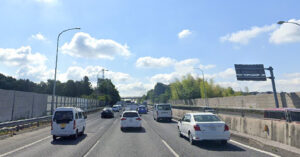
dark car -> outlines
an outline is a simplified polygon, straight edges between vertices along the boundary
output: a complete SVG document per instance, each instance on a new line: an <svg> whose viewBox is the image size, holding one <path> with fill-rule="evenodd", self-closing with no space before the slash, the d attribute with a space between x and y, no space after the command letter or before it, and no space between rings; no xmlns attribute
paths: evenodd
<svg viewBox="0 0 300 157"><path fill-rule="evenodd" d="M101 113L101 118L113 118L114 116L114 112L113 114L112 108L104 108L102 112Z"/></svg>

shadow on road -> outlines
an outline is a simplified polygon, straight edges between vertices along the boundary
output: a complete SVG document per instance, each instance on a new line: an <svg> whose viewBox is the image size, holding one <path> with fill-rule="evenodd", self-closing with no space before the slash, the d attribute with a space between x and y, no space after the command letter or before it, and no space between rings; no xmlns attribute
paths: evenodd
<svg viewBox="0 0 300 157"><path fill-rule="evenodd" d="M85 134L83 135L77 137L79 138L75 139L72 137L61 137L54 141L51 141L51 144L56 145L76 145L86 138L88 136Z"/></svg>
<svg viewBox="0 0 300 157"><path fill-rule="evenodd" d="M142 129L136 128L129 128L123 129L123 131L121 132L126 133L146 133L146 131L144 127L140 128Z"/></svg>
<svg viewBox="0 0 300 157"><path fill-rule="evenodd" d="M201 141L203 142L198 142L194 145L200 148L212 151L246 151L242 148L237 146L230 143L228 143L225 145L223 145L216 141Z"/></svg>
<svg viewBox="0 0 300 157"><path fill-rule="evenodd" d="M176 123L176 124L178 123L172 120L171 121L165 120L160 120L157 122L162 123L171 123L169 124Z"/></svg>
<svg viewBox="0 0 300 157"><path fill-rule="evenodd" d="M208 150L213 151L244 151L246 150L242 148L237 146L230 143L228 143L225 145L220 144L218 141L202 141L200 142L196 142L195 145L196 147L200 147L199 148ZM184 138L187 140L188 142L188 138Z"/></svg>

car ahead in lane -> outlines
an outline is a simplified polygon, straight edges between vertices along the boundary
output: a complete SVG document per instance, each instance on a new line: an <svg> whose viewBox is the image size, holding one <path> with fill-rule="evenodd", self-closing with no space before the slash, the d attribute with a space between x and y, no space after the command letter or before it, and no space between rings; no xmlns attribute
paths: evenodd
<svg viewBox="0 0 300 157"><path fill-rule="evenodd" d="M85 119L87 118L83 111L79 108L71 107L58 107L60 108L56 108L52 117L51 126L51 135L53 135L53 140L56 140L57 137L72 136L76 139L78 136L84 134L85 129L86 125Z"/></svg>
<svg viewBox="0 0 300 157"><path fill-rule="evenodd" d="M101 118L114 118L114 114L112 108L108 107L106 107L102 110L101 114Z"/></svg>
<svg viewBox="0 0 300 157"><path fill-rule="evenodd" d="M139 106L138 109L138 113L141 114L147 114L147 110L145 106Z"/></svg>
<svg viewBox="0 0 300 157"><path fill-rule="evenodd" d="M197 141L206 141L204 140L220 141L223 145L227 144L227 142L230 138L230 136L229 127L221 120L214 114L205 112L206 113L189 113L185 114L181 120L179 120L178 125L179 136L181 137L185 136L189 138L189 143L194 144L196 140Z"/></svg>
<svg viewBox="0 0 300 157"><path fill-rule="evenodd" d="M113 111L115 112L119 112L119 107L114 105L112 108Z"/></svg>
<svg viewBox="0 0 300 157"><path fill-rule="evenodd" d="M171 121L172 119L172 114L171 105L169 104L156 104L155 106L154 104L153 115L154 120L158 121L162 120L166 120Z"/></svg>
<svg viewBox="0 0 300 157"><path fill-rule="evenodd" d="M119 128L123 131L127 128L137 128L142 129L141 120L140 116L137 111L124 111L121 117L121 128Z"/></svg>

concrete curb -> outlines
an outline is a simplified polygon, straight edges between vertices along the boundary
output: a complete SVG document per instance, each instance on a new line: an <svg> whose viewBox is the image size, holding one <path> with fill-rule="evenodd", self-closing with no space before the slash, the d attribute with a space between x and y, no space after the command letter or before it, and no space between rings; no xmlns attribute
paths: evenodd
<svg viewBox="0 0 300 157"><path fill-rule="evenodd" d="M262 139L258 137L252 137L248 135L243 135L234 131L231 131L231 139L250 146L256 148L273 153L284 157L299 157L300 155L300 150L294 147L289 146L281 143L264 139Z"/></svg>

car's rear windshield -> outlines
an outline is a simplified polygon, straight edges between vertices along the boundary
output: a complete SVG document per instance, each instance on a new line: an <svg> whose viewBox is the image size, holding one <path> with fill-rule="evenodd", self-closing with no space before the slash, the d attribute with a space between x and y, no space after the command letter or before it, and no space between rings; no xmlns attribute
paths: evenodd
<svg viewBox="0 0 300 157"><path fill-rule="evenodd" d="M158 105L157 108L159 110L171 110L171 106L169 105Z"/></svg>
<svg viewBox="0 0 300 157"><path fill-rule="evenodd" d="M221 121L217 116L213 115L194 115L194 120L197 122L210 122Z"/></svg>
<svg viewBox="0 0 300 157"><path fill-rule="evenodd" d="M73 120L73 112L71 111L56 111L53 119L57 122L59 123L62 122L68 122Z"/></svg>
<svg viewBox="0 0 300 157"><path fill-rule="evenodd" d="M145 109L145 107L139 107L139 109Z"/></svg>
<svg viewBox="0 0 300 157"><path fill-rule="evenodd" d="M123 117L138 117L138 114L133 112L127 112L123 114Z"/></svg>

